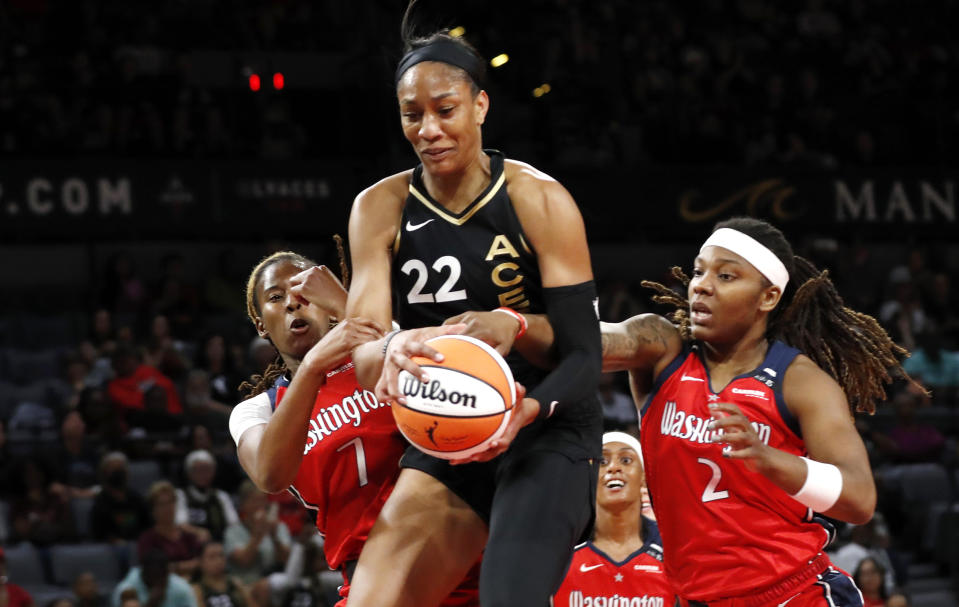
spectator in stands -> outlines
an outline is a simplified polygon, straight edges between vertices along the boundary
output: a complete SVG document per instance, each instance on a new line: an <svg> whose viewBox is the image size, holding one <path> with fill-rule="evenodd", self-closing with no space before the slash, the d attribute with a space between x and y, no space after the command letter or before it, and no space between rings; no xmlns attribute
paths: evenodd
<svg viewBox="0 0 959 607"><path fill-rule="evenodd" d="M197 579L192 586L198 607L222 607L226 604L230 607L256 607L247 588L234 576L227 573L227 562L223 545L217 541L209 541L201 548L200 561Z"/></svg>
<svg viewBox="0 0 959 607"><path fill-rule="evenodd" d="M95 447L86 435L86 426L80 413L75 410L67 413L61 422L60 441L54 450L44 458L50 464L55 481L63 487L63 492L70 497L91 497L95 495L94 487L97 483L97 468L99 460Z"/></svg>
<svg viewBox="0 0 959 607"><path fill-rule="evenodd" d="M126 597L131 595L138 600L141 607L197 607L196 598L188 582L179 576L171 573L166 553L161 550L152 550L142 556L139 566L131 568L127 576L117 585L112 594L111 607L120 607L125 604Z"/></svg>
<svg viewBox="0 0 959 607"><path fill-rule="evenodd" d="M231 441L220 440L215 443L209 425L195 423L191 425L187 451L204 450L213 454L216 462L216 474L213 485L234 494L241 482L247 478L239 464L235 446Z"/></svg>
<svg viewBox="0 0 959 607"><path fill-rule="evenodd" d="M95 498L91 513L91 530L93 539L99 542L109 542L119 547L123 546L128 542L136 540L149 524L149 512L141 496L127 486L129 469L127 456L122 453L115 451L107 454L102 458L99 466L101 489Z"/></svg>
<svg viewBox="0 0 959 607"><path fill-rule="evenodd" d="M106 601L104 596L100 594L97 581L93 573L86 571L78 574L75 578L72 585L73 597L76 607L106 607Z"/></svg>
<svg viewBox="0 0 959 607"><path fill-rule="evenodd" d="M187 279L186 262L183 256L178 253L170 253L163 256L161 260L161 277L154 291L154 298L151 313L164 315L168 318L172 335L177 338L185 339L191 335L196 319L199 301L198 291L193 283Z"/></svg>
<svg viewBox="0 0 959 607"><path fill-rule="evenodd" d="M0 500L15 494L13 485L15 476L14 459L10 452L7 441L6 428L6 421L0 418Z"/></svg>
<svg viewBox="0 0 959 607"><path fill-rule="evenodd" d="M186 487L176 490L176 521L180 524L188 524L193 527L206 529L215 541L222 542L225 529L230 525L238 523L239 518L229 494L213 486L216 470L216 461L210 452L205 450L194 450L187 455L184 464L186 479Z"/></svg>
<svg viewBox="0 0 959 607"><path fill-rule="evenodd" d="M632 398L622 390L618 384L618 376L614 373L603 373L600 378L598 393L598 397L603 409L604 427L605 431L626 430L636 426L638 422L636 406Z"/></svg>
<svg viewBox="0 0 959 607"><path fill-rule="evenodd" d="M913 351L910 357L903 362L903 368L914 378L932 391L934 401L945 405L956 402L959 391L959 352L945 350L940 330L922 332L917 338L918 348Z"/></svg>
<svg viewBox="0 0 959 607"><path fill-rule="evenodd" d="M874 437L880 448L888 458L897 463L917 463L938 461L946 439L933 424L916 421L916 413L925 395L905 387L895 395L893 400L896 416L895 426L884 436L877 433Z"/></svg>
<svg viewBox="0 0 959 607"><path fill-rule="evenodd" d="M853 577L856 584L862 594L864 602L864 607L885 607L885 602L887 595L883 581L885 576L884 568L872 557L864 557L856 568Z"/></svg>
<svg viewBox="0 0 959 607"><path fill-rule="evenodd" d="M911 601L908 595L901 591L895 591L888 596L885 603L886 607L911 607Z"/></svg>
<svg viewBox="0 0 959 607"><path fill-rule="evenodd" d="M90 364L78 351L68 353L64 360L63 384L56 384L56 389L59 393L58 399L60 408L67 411L75 410L79 403L80 396L83 390L92 386L88 381L92 370Z"/></svg>
<svg viewBox="0 0 959 607"><path fill-rule="evenodd" d="M269 603L275 605L295 605L305 607L329 607L337 601L335 590L340 575L329 570L323 550L323 541L312 525L305 525L293 545L283 571L271 574L267 581ZM258 586L257 590L263 589Z"/></svg>
<svg viewBox="0 0 959 607"><path fill-rule="evenodd" d="M171 415L180 415L183 411L178 394L172 381L154 368L141 363L135 349L127 345L120 345L113 355L112 360L115 377L108 383L107 390L108 396L123 418L126 419L130 411L144 411L144 395L152 386L161 386L165 391L166 404L165 409Z"/></svg>
<svg viewBox="0 0 959 607"><path fill-rule="evenodd" d="M200 537L192 531L196 528L190 528L176 523L176 505L177 497L175 488L169 481L159 480L151 486L147 497L152 513L153 525L141 534L138 541L137 551L141 560L152 551L157 550L163 551L170 563L171 571L189 580L198 567L201 543L209 539L209 533L204 530L197 530L204 535Z"/></svg>
<svg viewBox="0 0 959 607"><path fill-rule="evenodd" d="M926 324L926 317L921 305L918 291L906 267L900 265L890 273L890 287L892 291L892 298L883 303L879 311L879 320L888 331L890 335L899 345L911 351L916 348L916 336L925 330Z"/></svg>
<svg viewBox="0 0 959 607"><path fill-rule="evenodd" d="M190 419L195 422L211 426L227 426L232 407L214 398L209 373L203 369L192 369L187 375L186 384L184 390L183 400Z"/></svg>
<svg viewBox="0 0 959 607"><path fill-rule="evenodd" d="M109 308L98 308L93 314L90 332L90 341L99 353L107 356L111 354L116 346L116 336L114 331L112 315Z"/></svg>
<svg viewBox="0 0 959 607"><path fill-rule="evenodd" d="M144 363L155 368L175 382L180 381L185 375L189 365L185 357L186 344L172 336L168 318L162 314L152 316L148 340L144 350Z"/></svg>
<svg viewBox="0 0 959 607"><path fill-rule="evenodd" d="M879 512L871 521L863 525L851 526L849 542L830 555L834 565L848 572L855 572L859 567L861 562L868 558L882 565L884 590L889 590L895 585L895 578L892 564L883 544L889 541L879 529L882 527Z"/></svg>
<svg viewBox="0 0 959 607"><path fill-rule="evenodd" d="M204 370L208 373L210 385L210 396L216 401L223 403L233 403L238 402L237 387L243 379L237 372L234 366L232 358L229 354L227 342L224 336L219 333L212 333L201 342L196 359L195 368Z"/></svg>
<svg viewBox="0 0 959 607"><path fill-rule="evenodd" d="M85 423L87 435L90 441L108 449L115 449L120 443L123 434L123 430L119 413L110 403L105 389L100 387L86 389L81 393L77 409Z"/></svg>
<svg viewBox="0 0 959 607"><path fill-rule="evenodd" d="M101 354L91 341L85 340L80 343L77 349L79 356L87 365L90 369L87 376L84 381L87 387L102 387L106 385L109 380L113 378L113 371L111 361L109 355Z"/></svg>
<svg viewBox="0 0 959 607"><path fill-rule="evenodd" d="M68 597L59 597L53 599L46 603L45 607L76 607L76 605L72 598Z"/></svg>
<svg viewBox="0 0 959 607"><path fill-rule="evenodd" d="M125 323L137 320L143 312L147 297L147 291L144 283L137 274L135 265L127 252L121 251L114 254L107 263L107 267L101 292L101 303L105 308L124 318Z"/></svg>
<svg viewBox="0 0 959 607"><path fill-rule="evenodd" d="M954 350L959 349L959 307L956 296L951 287L952 283L949 274L942 272L934 275L925 305L930 319L935 325L938 331L943 335L944 347Z"/></svg>
<svg viewBox="0 0 959 607"><path fill-rule="evenodd" d="M2 547L0 547L0 605L7 607L34 607L34 601L27 591L15 583L9 581L7 574L7 566L5 554Z"/></svg>
<svg viewBox="0 0 959 607"><path fill-rule="evenodd" d="M52 482L49 472L38 458L25 458L17 464L20 491L12 503L10 514L14 535L19 541L28 541L39 547L47 547L59 542L66 542L74 536L73 522L69 506L69 498L62 486Z"/></svg>
<svg viewBox="0 0 959 607"><path fill-rule="evenodd" d="M240 522L230 526L225 530L224 541L225 547L231 569L245 584L251 585L279 567L289 556L291 537L286 525L278 520L276 506L268 509L266 496L249 481L245 481L241 486L239 493L239 514Z"/></svg>

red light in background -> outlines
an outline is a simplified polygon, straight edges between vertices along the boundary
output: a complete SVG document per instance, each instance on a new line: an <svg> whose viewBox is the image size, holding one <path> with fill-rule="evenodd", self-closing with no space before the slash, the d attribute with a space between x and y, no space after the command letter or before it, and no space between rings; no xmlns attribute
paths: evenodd
<svg viewBox="0 0 959 607"><path fill-rule="evenodd" d="M273 83L274 89L278 90L282 90L285 85L285 81L284 76L282 72L277 72L273 74Z"/></svg>
<svg viewBox="0 0 959 607"><path fill-rule="evenodd" d="M251 91L255 92L259 91L261 85L260 78L258 74L251 74L248 79L249 87Z"/></svg>

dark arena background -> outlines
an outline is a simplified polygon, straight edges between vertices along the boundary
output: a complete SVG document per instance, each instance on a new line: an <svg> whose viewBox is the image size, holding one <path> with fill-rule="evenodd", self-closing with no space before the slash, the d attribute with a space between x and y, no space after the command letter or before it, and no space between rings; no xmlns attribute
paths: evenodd
<svg viewBox="0 0 959 607"><path fill-rule="evenodd" d="M7 581L25 588L38 607L120 607L114 589L137 561L137 538L152 525L145 499L155 480L186 488L185 458L199 448L214 454L216 483L243 513L275 506L297 544L314 542L292 497L241 494L242 473L226 423L240 383L272 357L245 317L244 280L256 261L272 251L290 247L339 269L333 234L344 235L355 194L384 176L414 166L417 160L399 127L392 71L401 54L400 25L405 3L397 1L2 0L0 7L0 518ZM553 0L424 2L416 8L423 32L446 26L471 41L488 60L491 107L483 144L548 172L570 190L585 217L603 320L618 321L654 307L641 279L669 280L669 266L689 263L716 220L746 214L768 219L783 230L799 252L829 271L848 305L876 316L895 340L915 353L906 368L933 391L929 398L895 382L875 415L856 417L880 491L874 522L842 529L830 550L851 574L868 553L886 569L885 587L905 591L915 606L957 606L959 563L959 40L959 2L867 0ZM624 377L612 375L600 387L608 428L629 429L637 423ZM144 501L135 510L103 500L104 487L124 480ZM130 389L160 405L141 416L122 414ZM152 368L148 379L132 386L118 369L129 359ZM242 577L250 585L288 565L276 558ZM334 603L339 574L324 573L325 598ZM288 604L282 587L258 607Z"/></svg>

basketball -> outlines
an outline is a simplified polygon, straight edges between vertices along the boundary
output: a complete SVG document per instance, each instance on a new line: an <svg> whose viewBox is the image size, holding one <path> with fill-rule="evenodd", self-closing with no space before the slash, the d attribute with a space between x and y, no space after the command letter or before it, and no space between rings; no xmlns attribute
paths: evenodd
<svg viewBox="0 0 959 607"><path fill-rule="evenodd" d="M446 459L464 458L486 449L490 442L501 436L509 420L515 397L515 386L512 374L504 359L490 345L471 337L456 335L447 335L431 339L425 342L445 356L441 364L424 357L412 357L426 372L431 381L424 383L405 370L399 373L399 388L406 398L406 404L392 403L392 410L398 428L408 441L427 454Z"/></svg>

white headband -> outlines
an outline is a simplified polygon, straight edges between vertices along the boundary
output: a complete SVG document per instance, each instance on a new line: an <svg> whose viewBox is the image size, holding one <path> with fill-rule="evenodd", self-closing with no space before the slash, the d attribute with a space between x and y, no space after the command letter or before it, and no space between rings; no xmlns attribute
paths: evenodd
<svg viewBox="0 0 959 607"><path fill-rule="evenodd" d="M789 280L789 274L783 262L770 249L746 234L730 228L720 228L711 234L700 249L700 254L707 246L718 246L726 249L744 258L774 285L778 287L784 292Z"/></svg>
<svg viewBox="0 0 959 607"><path fill-rule="evenodd" d="M603 445L613 442L617 442L622 443L633 449L637 454L640 460L640 463L644 465L644 463L641 446L638 440L631 435L619 431L615 432L608 432L603 434Z"/></svg>

